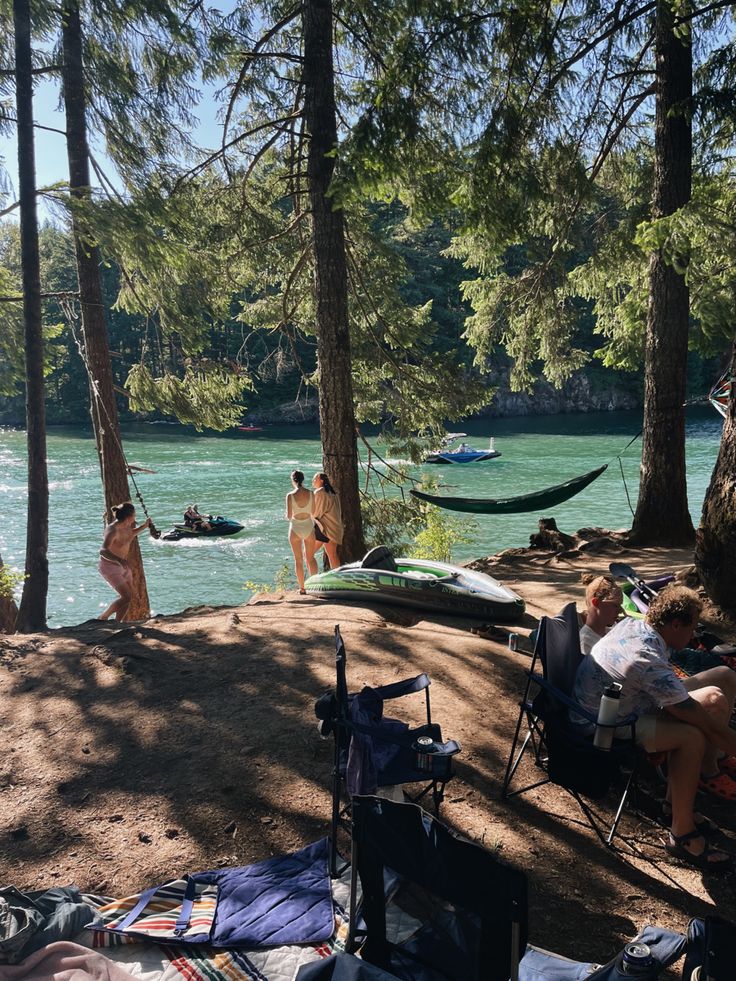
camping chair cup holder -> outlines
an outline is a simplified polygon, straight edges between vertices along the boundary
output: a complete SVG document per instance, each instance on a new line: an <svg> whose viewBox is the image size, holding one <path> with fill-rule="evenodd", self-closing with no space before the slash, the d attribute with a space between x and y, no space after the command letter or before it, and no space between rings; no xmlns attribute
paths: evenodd
<svg viewBox="0 0 736 981"><path fill-rule="evenodd" d="M315 708L320 736L334 740L332 780L331 860L330 867L333 877L338 875L337 837L340 829L350 832L351 798L357 794L379 794L386 788L400 787L407 798L415 803L430 796L435 814L439 812L447 783L454 777L453 758L461 749L455 740L444 741L440 725L432 721L428 675L424 674L380 687L364 687L359 693L349 694L346 677L346 650L338 624L335 628L335 647L336 683L334 691L328 691L316 701ZM414 727L383 715L384 703L408 696L424 694L425 723Z"/></svg>
<svg viewBox="0 0 736 981"><path fill-rule="evenodd" d="M531 665L526 673L527 679L502 788L502 796L509 799L550 782L560 786L573 796L598 838L607 846L612 846L624 809L632 791L637 791L636 777L639 764L645 753L635 743L636 716L629 716L615 727L628 726L632 735L626 740L614 739L610 750L596 747L591 736L569 721L569 709L596 726L597 719L571 698L577 669L583 656L580 650L577 610L574 603L569 603L557 617L541 617ZM599 817L584 799L598 801L604 798L623 771L628 771L612 824L606 833ZM510 789L524 756L529 758L544 776L516 789ZM521 734L526 722L526 735Z"/></svg>

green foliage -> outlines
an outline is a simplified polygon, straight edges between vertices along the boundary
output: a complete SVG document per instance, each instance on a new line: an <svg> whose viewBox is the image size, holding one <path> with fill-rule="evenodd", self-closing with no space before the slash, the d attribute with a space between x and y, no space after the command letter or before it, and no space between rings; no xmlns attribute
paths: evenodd
<svg viewBox="0 0 736 981"><path fill-rule="evenodd" d="M736 189L732 174L721 172L700 177L695 183L691 200L687 206L667 217L640 223L634 243L644 251L660 250L668 263L684 275L690 289L691 313L695 327L689 343L706 356L722 352L732 341L734 330L734 297L736 293L736 272L733 259L736 254Z"/></svg>
<svg viewBox="0 0 736 981"><path fill-rule="evenodd" d="M453 546L473 542L477 524L473 519L460 519L448 515L440 509L404 493L403 486L408 479L408 472L403 468L389 480L386 475L374 474L374 481L377 485L376 493L362 495L361 507L367 548L383 545L396 555L447 561L451 560ZM438 478L425 474L418 488L433 495L439 488ZM397 494L397 480L400 488Z"/></svg>
<svg viewBox="0 0 736 981"><path fill-rule="evenodd" d="M472 543L475 538L473 532L478 528L474 521L450 516L440 508L428 505L424 518L427 526L416 535L410 555L416 558L448 562L452 561L452 548L458 545Z"/></svg>
<svg viewBox="0 0 736 981"><path fill-rule="evenodd" d="M0 303L0 396L11 397L21 394L25 379L23 311L19 229L15 223L7 221L0 225L0 295L19 299ZM47 224L40 229L40 254L42 289L46 291L69 289L62 271L60 275L60 244L64 237L57 229ZM46 303L43 310L43 329L45 345L44 371L47 378L51 378L65 361L65 344L61 341L64 325L60 322L58 306Z"/></svg>
<svg viewBox="0 0 736 981"><path fill-rule="evenodd" d="M169 373L155 379L144 365L137 365L132 368L127 379L132 411L143 412L155 410L166 415L172 415L184 424L191 424L198 430L205 428L224 430L237 424L244 411L244 407L236 401L250 385L250 381L205 360L201 360L194 364L187 364L182 378Z"/></svg>
<svg viewBox="0 0 736 981"><path fill-rule="evenodd" d="M243 589L252 593L261 593L284 592L288 591L293 588L295 581L292 572L288 563L284 562L277 570L275 574L273 583L261 583L250 580L246 581L243 585Z"/></svg>
<svg viewBox="0 0 736 981"><path fill-rule="evenodd" d="M0 597L6 599L12 599L15 591L25 580L27 577L24 573L10 568L0 562Z"/></svg>

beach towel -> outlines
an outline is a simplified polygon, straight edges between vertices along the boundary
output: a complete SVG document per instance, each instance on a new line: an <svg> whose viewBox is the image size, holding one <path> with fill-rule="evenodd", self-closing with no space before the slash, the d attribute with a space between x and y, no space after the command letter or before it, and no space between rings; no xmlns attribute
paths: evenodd
<svg viewBox="0 0 736 981"><path fill-rule="evenodd" d="M110 933L165 943L208 944L217 947L242 946L252 948L325 942L334 933L334 914L328 866L329 840L325 838L294 853L274 857L249 866L200 872L101 906L97 911L100 928Z"/></svg>
<svg viewBox="0 0 736 981"><path fill-rule="evenodd" d="M105 930L157 941L170 942L207 943L210 939L217 904L218 890L215 884L196 882L193 877L187 876L121 899L113 900L98 908L98 924Z"/></svg>

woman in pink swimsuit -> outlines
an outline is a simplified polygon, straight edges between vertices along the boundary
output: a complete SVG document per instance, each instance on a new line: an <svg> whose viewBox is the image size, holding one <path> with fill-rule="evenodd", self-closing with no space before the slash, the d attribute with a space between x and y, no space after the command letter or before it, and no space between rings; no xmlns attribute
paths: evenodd
<svg viewBox="0 0 736 981"><path fill-rule="evenodd" d="M135 527L135 508L131 501L111 507L114 520L106 527L97 569L108 584L120 595L98 618L105 621L114 613L118 622L124 620L132 599L132 575L128 562L128 555L133 539L142 533L151 524L148 518L142 525Z"/></svg>

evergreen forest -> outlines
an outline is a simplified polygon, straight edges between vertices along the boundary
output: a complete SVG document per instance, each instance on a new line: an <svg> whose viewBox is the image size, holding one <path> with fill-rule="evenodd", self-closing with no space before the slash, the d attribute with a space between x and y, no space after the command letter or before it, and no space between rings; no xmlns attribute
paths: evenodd
<svg viewBox="0 0 736 981"><path fill-rule="evenodd" d="M48 486L44 448L47 423L93 420L106 508L130 495L119 421L143 414L222 431L253 415L315 395L325 467L333 475L345 521L342 561L362 555L364 536L356 446L361 422L381 426L386 440L414 452L453 421L488 409L499 390L532 393L542 384L562 391L579 373L643 406L642 469L632 542L694 546L700 578L714 602L736 610L736 585L728 572L736 541L736 402L729 400L720 451L699 529L693 528L687 501L683 405L734 366L736 60L734 3L672 0L514 5L443 0L379 3L368 0L262 0L226 6L183 0L61 0L0 0L0 128L17 136L17 170L5 160L0 251L0 421L25 425L29 454L29 534L18 630L44 629L48 572ZM64 178L48 187L36 183L34 91L43 79L59 87L58 127L66 150ZM199 146L196 117L205 99L218 105L218 146ZM146 611L145 576L137 557L133 611ZM40 200L54 219L39 219Z"/></svg>

